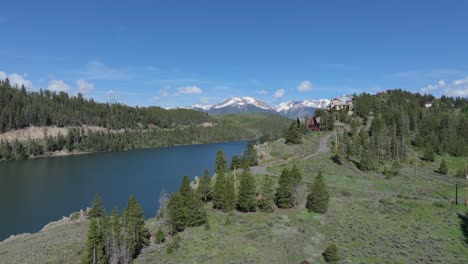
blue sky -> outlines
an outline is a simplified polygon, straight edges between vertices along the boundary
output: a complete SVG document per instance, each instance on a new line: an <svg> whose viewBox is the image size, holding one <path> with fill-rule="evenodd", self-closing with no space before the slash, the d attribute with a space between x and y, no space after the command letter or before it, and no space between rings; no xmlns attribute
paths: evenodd
<svg viewBox="0 0 468 264"><path fill-rule="evenodd" d="M355 92L375 92L390 88L429 92L438 96L442 94L468 96L468 1L321 1L171 1L24 1L3 1L0 11L0 78L8 77L18 83L24 83L31 90L43 89L64 90L74 95L78 91L99 101L115 101L133 105L185 106L197 103L215 103L230 96L252 96L263 100L271 105L288 100L329 98Z"/></svg>

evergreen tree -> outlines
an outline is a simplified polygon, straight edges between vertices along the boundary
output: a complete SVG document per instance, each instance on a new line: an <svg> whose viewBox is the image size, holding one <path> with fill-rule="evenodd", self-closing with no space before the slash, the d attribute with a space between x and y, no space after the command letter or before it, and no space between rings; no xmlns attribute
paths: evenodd
<svg viewBox="0 0 468 264"><path fill-rule="evenodd" d="M339 253L336 244L332 243L328 245L326 249L322 254L326 262L331 263L336 263L341 260L340 259Z"/></svg>
<svg viewBox="0 0 468 264"><path fill-rule="evenodd" d="M145 221L143 211L141 207L133 195L131 195L128 200L127 205L123 211L123 218L124 226L126 233L125 239L129 249L128 251L131 257L135 257L139 254L142 248L149 243L149 233L145 226Z"/></svg>
<svg viewBox="0 0 468 264"><path fill-rule="evenodd" d="M328 208L329 196L326 184L325 184L321 171L320 171L315 179L310 192L308 196L307 197L307 201L306 208L316 213L322 213L320 214L326 213L326 212Z"/></svg>
<svg viewBox="0 0 468 264"><path fill-rule="evenodd" d="M251 173L244 169L240 176L240 181L239 186L237 206L238 210L244 212L248 212L255 211L256 203L256 191L255 180Z"/></svg>
<svg viewBox="0 0 468 264"><path fill-rule="evenodd" d="M186 219L186 210L184 207L183 199L179 193L172 193L169 200L168 205L168 212L169 222L171 229L172 232L179 232L184 230L185 229L187 220Z"/></svg>
<svg viewBox="0 0 468 264"><path fill-rule="evenodd" d="M443 159L439 167L438 172L444 175L446 175L448 172L448 168L446 163L444 159Z"/></svg>
<svg viewBox="0 0 468 264"><path fill-rule="evenodd" d="M295 206L297 206L297 201L299 194L299 187L302 180L302 175L296 165L294 164L291 170L289 171L290 175L290 181L291 187L290 185L291 197L291 203Z"/></svg>
<svg viewBox="0 0 468 264"><path fill-rule="evenodd" d="M203 203L197 194L191 189L190 184L189 178L186 176L184 176L181 182L178 193L172 194L168 204L169 221L172 227L172 231L178 232L179 231L183 231L186 227L197 226L202 225L206 220L206 214Z"/></svg>
<svg viewBox="0 0 468 264"><path fill-rule="evenodd" d="M282 171L278 181L278 187L276 193L276 203L279 208L290 208L292 207L291 196L291 179L289 170L285 167Z"/></svg>
<svg viewBox="0 0 468 264"><path fill-rule="evenodd" d="M211 178L207 169L205 169L204 174L205 175L201 178L200 183L198 187L198 191L204 202L205 200L205 202L210 198L211 192Z"/></svg>
<svg viewBox="0 0 468 264"><path fill-rule="evenodd" d="M225 173L227 170L227 162L225 158L224 154L222 150L218 150L216 156L215 164L215 168L214 170L216 174Z"/></svg>
<svg viewBox="0 0 468 264"><path fill-rule="evenodd" d="M98 220L92 218L88 231L87 239L82 259L82 263L89 264L105 264L104 248L102 235Z"/></svg>
<svg viewBox="0 0 468 264"><path fill-rule="evenodd" d="M431 162L433 162L435 158L434 155L434 151L432 145L433 144L427 143L426 146L425 151L423 156L423 160Z"/></svg>
<svg viewBox="0 0 468 264"><path fill-rule="evenodd" d="M273 181L272 177L265 177L261 187L261 199L259 202L259 207L261 211L266 212L272 212L273 210L272 205L274 201L275 195L275 193L273 187Z"/></svg>
<svg viewBox="0 0 468 264"><path fill-rule="evenodd" d="M100 198L99 194L96 194L91 204L91 208L89 213L89 217L94 218L99 218L105 215L105 210L103 206L101 196Z"/></svg>
<svg viewBox="0 0 468 264"><path fill-rule="evenodd" d="M232 171L236 169L239 169L241 164L239 157L240 156L234 155L232 157L230 168L231 172Z"/></svg>
<svg viewBox="0 0 468 264"><path fill-rule="evenodd" d="M222 210L226 212L229 211L234 210L236 206L236 195L234 177L232 176L227 176L226 179L225 190L223 194L222 203Z"/></svg>
<svg viewBox="0 0 468 264"><path fill-rule="evenodd" d="M216 174L215 182L213 188L212 195L213 207L217 209L222 209L224 195L226 190L226 178L224 172L220 172L222 173Z"/></svg>
<svg viewBox="0 0 468 264"><path fill-rule="evenodd" d="M297 123L298 122L292 122L290 126L283 136L284 136L285 140L286 140L285 143L297 144L301 144L302 142L301 138L302 136L300 132L300 129Z"/></svg>

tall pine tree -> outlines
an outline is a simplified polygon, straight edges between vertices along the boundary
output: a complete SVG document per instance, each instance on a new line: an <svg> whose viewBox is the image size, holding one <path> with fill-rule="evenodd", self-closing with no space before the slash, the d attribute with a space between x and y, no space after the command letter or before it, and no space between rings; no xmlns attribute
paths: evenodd
<svg viewBox="0 0 468 264"><path fill-rule="evenodd" d="M240 176L240 180L238 194L237 206L238 210L244 212L248 212L255 211L256 203L256 191L255 180L249 171L244 169Z"/></svg>
<svg viewBox="0 0 468 264"><path fill-rule="evenodd" d="M292 207L291 198L291 179L289 170L285 167L282 171L278 181L278 185L276 193L276 203L279 208L290 208Z"/></svg>
<svg viewBox="0 0 468 264"><path fill-rule="evenodd" d="M317 176L315 179L309 194L307 197L307 201L306 208L313 212L322 214L327 212L329 200L329 194L321 172L319 171Z"/></svg>
<svg viewBox="0 0 468 264"><path fill-rule="evenodd" d="M127 205L123 211L123 219L126 237L125 237L129 250L129 252L132 257L136 257L140 252L143 247L149 243L149 231L145 227L145 221L143 211L141 207L133 195L131 195L128 200Z"/></svg>
<svg viewBox="0 0 468 264"><path fill-rule="evenodd" d="M211 195L211 178L207 169L205 169L204 174L205 175L201 178L200 183L197 190L205 203L210 197Z"/></svg>
<svg viewBox="0 0 468 264"><path fill-rule="evenodd" d="M82 259L82 263L89 264L104 264L106 261L104 253L103 237L99 223L97 219L91 219L90 225L88 231L87 239Z"/></svg>

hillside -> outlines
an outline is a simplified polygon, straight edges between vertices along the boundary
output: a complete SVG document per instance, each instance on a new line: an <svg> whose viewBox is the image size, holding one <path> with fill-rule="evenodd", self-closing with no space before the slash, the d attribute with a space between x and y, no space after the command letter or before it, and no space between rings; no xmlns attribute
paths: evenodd
<svg viewBox="0 0 468 264"><path fill-rule="evenodd" d="M306 134L301 145L285 145L283 139L262 145L267 150L270 158L264 161L260 160L260 167L265 166L266 174L254 174L256 182L260 184L267 177L277 179L283 168L296 164L303 176L302 186L309 186L314 180L319 170L323 171L330 194L329 211L325 214L310 213L304 207L305 197L301 196L298 208L284 209L275 208L273 213L256 212L244 213L235 211L227 213L213 209L207 204L209 227L204 226L189 228L180 233L181 243L170 255L166 250L170 242L160 244L152 243L142 251L134 263L299 263L304 260L314 263L325 263L321 254L329 242L337 244L343 262L383 263L389 261L393 263L463 263L468 257L466 229L467 223L456 214L467 211L463 205L449 205L448 199L454 195L454 183L461 184L462 180L435 172L439 160L448 159L450 164L460 164L465 158L436 156L436 163L422 162L418 164L418 175L413 175L413 166L409 163L402 164L402 174L387 179L382 173L361 171L351 162L344 161L340 166L331 160L333 136L322 134ZM23 236L0 243L0 262L16 263L33 262L43 263L54 262L78 263L81 250L85 241L83 234L88 222L72 220L35 234ZM153 235L160 223L160 219L152 218L146 220L146 226ZM329 138L329 148L318 152L319 139ZM27 241L39 241L28 245ZM308 151L298 152L302 147Z"/></svg>
<svg viewBox="0 0 468 264"><path fill-rule="evenodd" d="M28 92L25 88L12 87L6 80L0 82L0 160L11 160L54 155L64 155L87 152L125 150L138 148L159 147L187 144L193 144L256 139L265 131L278 137L287 120L274 115L255 115L249 118L246 114L238 123L233 120L228 121L224 118L216 119L203 112L186 109L174 109L168 110L158 107L131 107L121 104L97 103L90 99L84 99L81 95L71 96L63 92L57 93L48 91Z"/></svg>
<svg viewBox="0 0 468 264"><path fill-rule="evenodd" d="M265 133L269 135L274 138L280 138L284 130L290 125L291 121L290 119L280 116L276 114L266 113L252 113L250 114L235 114L217 115L213 117L221 124L224 125L230 125L236 127L242 128L252 132L258 137Z"/></svg>

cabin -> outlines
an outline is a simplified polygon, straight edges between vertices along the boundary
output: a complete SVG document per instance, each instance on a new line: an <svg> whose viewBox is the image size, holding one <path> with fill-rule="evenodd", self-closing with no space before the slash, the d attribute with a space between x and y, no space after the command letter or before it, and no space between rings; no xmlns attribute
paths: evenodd
<svg viewBox="0 0 468 264"><path fill-rule="evenodd" d="M425 107L428 108L432 107L433 103L434 102L427 102L426 104L425 102Z"/></svg>
<svg viewBox="0 0 468 264"><path fill-rule="evenodd" d="M347 110L352 110L353 102L353 97L351 96L341 96L343 97L339 97L332 99L329 108L329 110L341 110L347 108L349 109Z"/></svg>
<svg viewBox="0 0 468 264"><path fill-rule="evenodd" d="M321 131L320 128L319 121L320 123L320 117L312 117L309 121L307 125L307 127L309 130L316 131Z"/></svg>

